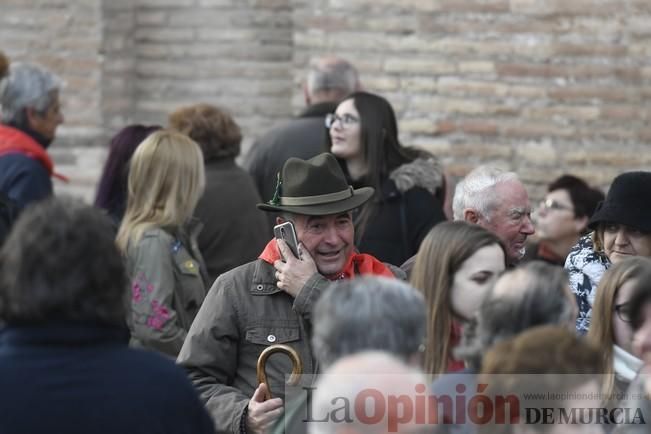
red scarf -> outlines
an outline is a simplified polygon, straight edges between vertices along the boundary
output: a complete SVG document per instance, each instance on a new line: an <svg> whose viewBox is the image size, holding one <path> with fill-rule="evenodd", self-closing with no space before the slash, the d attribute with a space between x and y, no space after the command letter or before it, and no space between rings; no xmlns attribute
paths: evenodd
<svg viewBox="0 0 651 434"><path fill-rule="evenodd" d="M462 371L465 367L465 361L455 359L451 352L461 343L462 331L462 325L458 321L453 319L451 324L450 333L450 355L447 366L446 371L447 373L454 372Z"/></svg>
<svg viewBox="0 0 651 434"><path fill-rule="evenodd" d="M355 270L361 275L376 275L390 277L395 277L393 273L383 263L372 256L367 254L353 253L349 258L342 272L336 276L328 279L335 280L342 278L347 279L355 277ZM259 258L272 265L276 260L280 260L281 256L276 243L276 239L272 239L266 246Z"/></svg>
<svg viewBox="0 0 651 434"><path fill-rule="evenodd" d="M20 153L38 161L44 166L50 175L65 182L69 181L67 177L63 175L54 172L52 160L44 148L35 141L28 135L21 131L15 128L0 124L0 156L13 153Z"/></svg>

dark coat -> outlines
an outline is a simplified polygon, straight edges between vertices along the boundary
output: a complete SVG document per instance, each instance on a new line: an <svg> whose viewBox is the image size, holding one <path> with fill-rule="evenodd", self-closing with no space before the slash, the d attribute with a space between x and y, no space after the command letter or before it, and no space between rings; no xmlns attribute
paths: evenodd
<svg viewBox="0 0 651 434"><path fill-rule="evenodd" d="M245 161L244 165L252 176L259 193L263 201L269 201L272 197L275 190L277 173L281 170L286 160L291 157L295 157L303 159L309 159L325 151L326 130L324 124L325 115L334 112L337 107L337 103L321 103L309 107L298 117L270 130L253 143ZM274 213L269 213L270 224L273 220Z"/></svg>
<svg viewBox="0 0 651 434"><path fill-rule="evenodd" d="M157 433L192 434L213 433L215 428L184 373L170 361L154 353L127 348L128 333L123 329L85 324L80 325L54 325L27 327L7 327L0 335L0 433L27 434L47 432L72 434Z"/></svg>
<svg viewBox="0 0 651 434"><path fill-rule="evenodd" d="M420 243L434 225L446 220L441 201L432 192L442 185L442 172L438 172L425 160L418 159L395 170L388 179L384 180L379 198L375 199L376 210L368 220L358 247L360 252L370 254L382 261L398 266L417 253ZM364 185L363 183L352 183L356 187ZM410 170L416 167L423 170ZM429 169L433 173L426 173Z"/></svg>
<svg viewBox="0 0 651 434"><path fill-rule="evenodd" d="M46 198L52 195L53 189L50 175L44 166L38 161L26 155L18 153L13 153L0 156L0 190L4 193L21 209L29 204Z"/></svg>
<svg viewBox="0 0 651 434"><path fill-rule="evenodd" d="M210 284L221 274L247 262L254 260L262 251L268 241L270 232L265 213L255 207L261 201L250 176L231 159L210 160L206 164L206 186L205 191L195 210L195 217L203 223L204 227L197 239L199 248L206 265Z"/></svg>

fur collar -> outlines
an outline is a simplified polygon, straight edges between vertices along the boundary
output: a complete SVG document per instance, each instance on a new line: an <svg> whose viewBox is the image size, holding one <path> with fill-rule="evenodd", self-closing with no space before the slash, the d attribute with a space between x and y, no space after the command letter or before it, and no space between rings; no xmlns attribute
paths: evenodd
<svg viewBox="0 0 651 434"><path fill-rule="evenodd" d="M389 177L395 184L399 192L403 193L415 187L420 187L425 189L434 195L437 189L441 187L443 183L443 170L439 160L435 157L418 158L411 162L402 165L391 172Z"/></svg>

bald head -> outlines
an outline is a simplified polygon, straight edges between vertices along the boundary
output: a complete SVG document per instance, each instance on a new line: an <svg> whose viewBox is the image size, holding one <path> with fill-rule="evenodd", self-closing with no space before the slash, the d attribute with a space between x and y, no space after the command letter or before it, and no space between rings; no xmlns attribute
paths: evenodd
<svg viewBox="0 0 651 434"><path fill-rule="evenodd" d="M402 417L408 406L392 401L398 396L414 403L417 396L425 396L427 389L425 375L387 353L374 351L359 353L339 359L319 378L314 395L313 408L313 415L334 415L334 411L341 411L342 402L350 403L350 420L346 421L330 416L327 422L310 423L309 434L375 434L391 432L416 433L432 427L423 424L419 426L412 416L408 421ZM375 410L381 409L381 420L370 422L360 416L357 404L363 399L367 407L366 415L376 415ZM315 419L323 420L320 416Z"/></svg>
<svg viewBox="0 0 651 434"><path fill-rule="evenodd" d="M350 93L360 88L357 71L354 66L345 60L334 56L320 57L311 62L304 90L306 102L308 105L326 102L333 102L337 103Z"/></svg>

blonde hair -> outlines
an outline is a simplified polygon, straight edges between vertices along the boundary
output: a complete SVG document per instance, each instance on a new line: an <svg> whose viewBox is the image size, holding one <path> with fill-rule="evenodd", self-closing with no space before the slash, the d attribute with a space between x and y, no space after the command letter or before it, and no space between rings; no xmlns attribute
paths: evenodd
<svg viewBox="0 0 651 434"><path fill-rule="evenodd" d="M602 392L607 398L615 391L613 357L614 333L612 320L616 298L620 287L632 279L636 279L646 270L651 269L651 261L644 257L633 257L614 265L605 273L598 286L592 313L592 321L587 337L589 341L601 349L602 372L607 375L603 376Z"/></svg>
<svg viewBox="0 0 651 434"><path fill-rule="evenodd" d="M128 181L128 195L126 212L118 231L116 242L120 249L125 253L129 242L138 242L146 230L153 227L161 227L174 230L188 220L192 215L205 186L205 180L203 156L199 145L188 137L180 133L168 130L160 130L148 136L137 148L131 160Z"/></svg>

